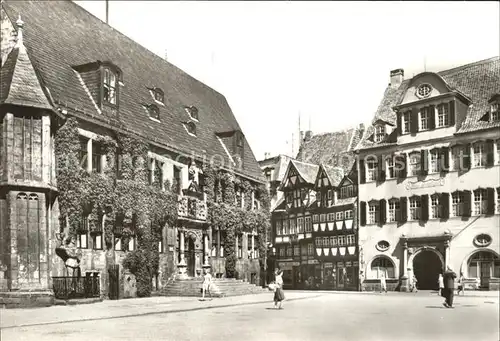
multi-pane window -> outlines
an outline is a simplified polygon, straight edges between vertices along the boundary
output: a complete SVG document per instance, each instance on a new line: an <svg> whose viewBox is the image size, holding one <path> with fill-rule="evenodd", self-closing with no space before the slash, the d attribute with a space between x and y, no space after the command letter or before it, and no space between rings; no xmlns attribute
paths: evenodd
<svg viewBox="0 0 500 341"><path fill-rule="evenodd" d="M430 173L436 173L440 172L440 164L439 151L438 149L434 149L429 152L430 170L429 168Z"/></svg>
<svg viewBox="0 0 500 341"><path fill-rule="evenodd" d="M283 227L282 222L281 220L277 220L276 223L276 235L282 235L283 233Z"/></svg>
<svg viewBox="0 0 500 341"><path fill-rule="evenodd" d="M77 234L76 243L77 248L81 248L84 249L88 248L88 237L87 232L80 232L80 230Z"/></svg>
<svg viewBox="0 0 500 341"><path fill-rule="evenodd" d="M393 156L386 158L387 174L387 178L390 179L395 178L396 176L396 174L394 162L394 158Z"/></svg>
<svg viewBox="0 0 500 341"><path fill-rule="evenodd" d="M307 252L308 256L310 256L314 255L314 244L310 243L307 246Z"/></svg>
<svg viewBox="0 0 500 341"><path fill-rule="evenodd" d="M486 165L486 159L487 155L485 152L485 144L482 142L478 142L473 144L473 166L476 167L481 167Z"/></svg>
<svg viewBox="0 0 500 341"><path fill-rule="evenodd" d="M452 164L453 170L458 171L460 170L461 166L461 159L464 147L462 146L456 146L452 147Z"/></svg>
<svg viewBox="0 0 500 341"><path fill-rule="evenodd" d="M306 216L305 219L305 232L311 232L312 230L311 218L310 216Z"/></svg>
<svg viewBox="0 0 500 341"><path fill-rule="evenodd" d="M430 108L426 107L420 109L420 129L418 130L425 130L429 129L429 128Z"/></svg>
<svg viewBox="0 0 500 341"><path fill-rule="evenodd" d="M290 228L290 234L295 234L296 232L296 222L295 218L293 218L289 220Z"/></svg>
<svg viewBox="0 0 500 341"><path fill-rule="evenodd" d="M500 120L500 116L499 103L492 103L491 106L491 120L494 121L498 121Z"/></svg>
<svg viewBox="0 0 500 341"><path fill-rule="evenodd" d="M326 214L320 214L320 222L326 222Z"/></svg>
<svg viewBox="0 0 500 341"><path fill-rule="evenodd" d="M485 189L476 189L478 190L474 190L474 215L478 215L487 213L487 193Z"/></svg>
<svg viewBox="0 0 500 341"><path fill-rule="evenodd" d="M301 190L298 189L294 191L294 207L301 207L302 205L301 194Z"/></svg>
<svg viewBox="0 0 500 341"><path fill-rule="evenodd" d="M354 194L354 189L353 185L346 185L348 186L343 186L340 191L341 198L345 198L352 197Z"/></svg>
<svg viewBox="0 0 500 341"><path fill-rule="evenodd" d="M300 256L300 246L298 245L294 245L293 249L293 253L294 257L296 257Z"/></svg>
<svg viewBox="0 0 500 341"><path fill-rule="evenodd" d="M388 203L388 221L391 222L395 222L400 220L400 200L395 199L391 199Z"/></svg>
<svg viewBox="0 0 500 341"><path fill-rule="evenodd" d="M285 257L285 247L281 247L280 249L279 247L279 255L282 259L283 258Z"/></svg>
<svg viewBox="0 0 500 341"><path fill-rule="evenodd" d="M452 193L452 208L451 212L452 216L459 217L457 216L462 216L464 212L464 205L465 197L463 192L456 192Z"/></svg>
<svg viewBox="0 0 500 341"><path fill-rule="evenodd" d="M375 127L375 142L380 142L384 139L385 135L385 127L382 125L380 124Z"/></svg>
<svg viewBox="0 0 500 341"><path fill-rule="evenodd" d="M330 243L331 247L335 247L337 244L337 237L335 236L331 236L330 239Z"/></svg>
<svg viewBox="0 0 500 341"><path fill-rule="evenodd" d="M401 130L403 134L409 133L410 131L410 112L406 112L402 114L401 119L402 119L401 126Z"/></svg>
<svg viewBox="0 0 500 341"><path fill-rule="evenodd" d="M420 164L421 154L419 153L414 153L410 154L409 162L410 174L414 176L419 174L420 168Z"/></svg>
<svg viewBox="0 0 500 341"><path fill-rule="evenodd" d="M117 79L116 75L113 71L108 68L104 68L103 87L103 100L108 103L115 105L116 105L116 97Z"/></svg>
<svg viewBox="0 0 500 341"><path fill-rule="evenodd" d="M371 264L372 276L376 278L382 278L380 277L390 278L394 278L395 274L394 266L390 260L384 257L379 257L374 260L373 260Z"/></svg>
<svg viewBox="0 0 500 341"><path fill-rule="evenodd" d="M323 242L322 240L323 247L328 247L330 246L329 242L329 238L327 237L322 237Z"/></svg>
<svg viewBox="0 0 500 341"><path fill-rule="evenodd" d="M344 213L344 218L347 219L353 219L353 210L346 210Z"/></svg>
<svg viewBox="0 0 500 341"><path fill-rule="evenodd" d="M379 222L379 212L380 214L379 206L378 202L371 202L370 204L369 202L368 219L368 223L371 224L375 224Z"/></svg>
<svg viewBox="0 0 500 341"><path fill-rule="evenodd" d="M335 219L335 213L328 213L327 219L329 220L327 221L334 221Z"/></svg>
<svg viewBox="0 0 500 341"><path fill-rule="evenodd" d="M420 197L411 197L409 201L410 205L410 220L419 220L421 217L421 201Z"/></svg>
<svg viewBox="0 0 500 341"><path fill-rule="evenodd" d="M287 248L286 246L286 256L288 257L292 257L292 254L293 250L292 246L288 246Z"/></svg>
<svg viewBox="0 0 500 341"><path fill-rule="evenodd" d="M314 214L313 217L313 222L317 222L315 223L319 222L319 215L318 214Z"/></svg>
<svg viewBox="0 0 500 341"><path fill-rule="evenodd" d="M102 250L103 246L103 237L102 233L92 234L93 245L93 249L98 250Z"/></svg>
<svg viewBox="0 0 500 341"><path fill-rule="evenodd" d="M103 154L101 146L98 142L94 141L92 141L92 171L96 172L101 173L103 169L102 164L102 156Z"/></svg>
<svg viewBox="0 0 500 341"><path fill-rule="evenodd" d="M339 221L337 220L342 220L344 219L343 214L345 212L336 212L336 220Z"/></svg>
<svg viewBox="0 0 500 341"><path fill-rule="evenodd" d="M441 104L437 106L437 127L444 127L449 125L449 111L448 104Z"/></svg>
<svg viewBox="0 0 500 341"><path fill-rule="evenodd" d="M377 178L377 160L372 160L367 160L366 165L367 169L366 180L369 181L375 181Z"/></svg>
<svg viewBox="0 0 500 341"><path fill-rule="evenodd" d="M298 219L297 217L297 223L298 233L303 233L304 231L304 219L303 217L299 217Z"/></svg>
<svg viewBox="0 0 500 341"><path fill-rule="evenodd" d="M286 194L286 202L288 203L292 203L293 201L293 193L289 192L287 193Z"/></svg>
<svg viewBox="0 0 500 341"><path fill-rule="evenodd" d="M290 232L289 227L288 220L283 220L283 234L288 235Z"/></svg>
<svg viewBox="0 0 500 341"><path fill-rule="evenodd" d="M339 235L337 240L338 246L345 246L346 244L346 236L342 235Z"/></svg>
<svg viewBox="0 0 500 341"><path fill-rule="evenodd" d="M333 198L333 192L331 189L327 191L327 194L328 200L332 200Z"/></svg>
<svg viewBox="0 0 500 341"><path fill-rule="evenodd" d="M355 245L355 235L351 234L352 235L347 235L347 245Z"/></svg>
<svg viewBox="0 0 500 341"><path fill-rule="evenodd" d="M439 196L436 194L431 196L431 200L430 204L431 208L430 213L430 218L435 219L439 218L443 215L441 214L442 210L442 206L440 202Z"/></svg>

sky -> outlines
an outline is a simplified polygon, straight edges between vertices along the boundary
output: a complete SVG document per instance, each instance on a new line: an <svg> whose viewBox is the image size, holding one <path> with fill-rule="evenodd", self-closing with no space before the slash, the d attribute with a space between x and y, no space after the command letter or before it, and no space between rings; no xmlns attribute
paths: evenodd
<svg viewBox="0 0 500 341"><path fill-rule="evenodd" d="M109 24L142 45L175 65L225 96L243 131L257 159L262 160L267 152L271 155L298 153L299 119L301 130L311 130L316 134L346 129L361 124L369 124L388 84L390 70L402 68L407 79L423 71L439 71L500 55L500 5L496 2L311 2L285 1L265 2L165 1L109 1ZM105 1L74 1L99 18L105 20Z"/></svg>

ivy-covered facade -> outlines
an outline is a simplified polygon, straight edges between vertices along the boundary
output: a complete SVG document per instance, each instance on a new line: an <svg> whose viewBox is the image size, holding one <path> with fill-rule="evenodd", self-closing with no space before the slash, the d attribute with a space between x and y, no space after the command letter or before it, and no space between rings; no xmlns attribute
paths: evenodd
<svg viewBox="0 0 500 341"><path fill-rule="evenodd" d="M45 305L52 303L53 277L72 275L71 269L78 267L82 276L100 276L101 297L108 294L110 282L110 268L119 265L120 297L148 296L177 277L199 277L207 270L219 277L239 278L259 284L264 270L269 214L269 196L257 163L243 133L223 96L109 27L72 2L59 2L49 8L38 2L2 1L2 59L0 103L0 252L0 298L6 299L3 293L39 291ZM73 52L72 38L57 33L65 29L80 38L85 49ZM51 16L72 17L56 28L47 17ZM101 33L100 43L109 46L105 50L91 37L97 30ZM45 46L40 44L39 36L44 36ZM77 28L68 22L80 22Z"/></svg>

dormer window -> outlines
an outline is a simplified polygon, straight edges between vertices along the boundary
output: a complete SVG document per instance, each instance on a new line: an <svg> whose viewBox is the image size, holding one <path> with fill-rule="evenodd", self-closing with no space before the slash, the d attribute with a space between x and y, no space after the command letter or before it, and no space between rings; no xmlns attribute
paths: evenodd
<svg viewBox="0 0 500 341"><path fill-rule="evenodd" d="M375 142L380 142L384 139L385 135L385 126L381 124L380 124L375 127Z"/></svg>
<svg viewBox="0 0 500 341"><path fill-rule="evenodd" d="M189 122L185 124L185 127L189 134L196 136L196 126L194 122Z"/></svg>
<svg viewBox="0 0 500 341"><path fill-rule="evenodd" d="M154 88L152 91L154 99L158 102L164 104L164 94L162 90L158 88Z"/></svg>
<svg viewBox="0 0 500 341"><path fill-rule="evenodd" d="M185 109L192 119L197 120L199 119L198 114L198 109L194 106L188 106L190 107L186 107Z"/></svg>
<svg viewBox="0 0 500 341"><path fill-rule="evenodd" d="M492 122L499 121L500 121L500 114L499 103L497 102L491 104L491 115L490 113L491 120Z"/></svg>
<svg viewBox="0 0 500 341"><path fill-rule="evenodd" d="M152 104L147 107L147 108L150 119L151 118L159 121L160 119L159 109L157 105Z"/></svg>
<svg viewBox="0 0 500 341"><path fill-rule="evenodd" d="M103 68L103 84L102 82L103 88L103 102L109 104L113 105L117 105L117 93L118 77L117 73L108 67Z"/></svg>

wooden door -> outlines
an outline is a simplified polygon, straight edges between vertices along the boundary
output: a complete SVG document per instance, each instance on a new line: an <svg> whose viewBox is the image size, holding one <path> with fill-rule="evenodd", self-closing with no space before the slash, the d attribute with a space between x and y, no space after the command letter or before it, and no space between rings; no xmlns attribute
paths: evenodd
<svg viewBox="0 0 500 341"><path fill-rule="evenodd" d="M481 262L480 265L480 287L483 288L488 288L489 286L489 282L491 274L491 262Z"/></svg>

